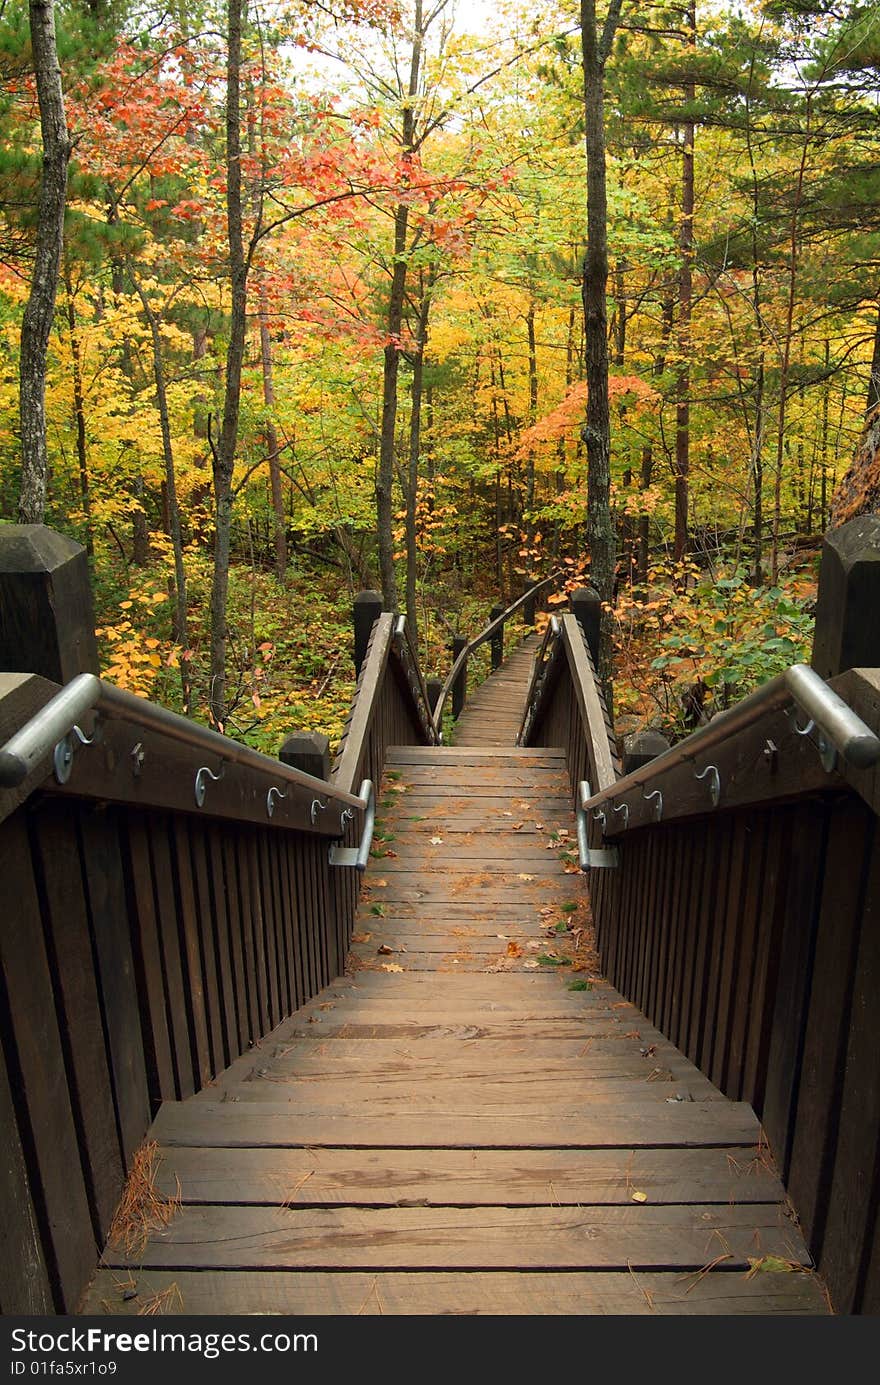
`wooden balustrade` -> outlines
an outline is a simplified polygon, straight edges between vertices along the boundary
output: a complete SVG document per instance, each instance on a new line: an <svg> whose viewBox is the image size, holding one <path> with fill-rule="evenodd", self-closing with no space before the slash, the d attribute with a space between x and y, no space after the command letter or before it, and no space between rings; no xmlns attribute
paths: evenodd
<svg viewBox="0 0 880 1385"><path fill-rule="evenodd" d="M612 982L731 1099L751 1102L759 1116L814 1259L839 1313L880 1312L880 1074L876 1058L880 1019L880 773L877 768L823 767L814 738L796 735L793 721L777 709L711 750L723 790L714 810L692 764L663 769L637 792L617 796L633 805L632 814L607 813L607 839L619 848L618 867L590 870L590 893L602 968ZM603 768L609 729L591 661L582 657L570 615L545 650L524 722L524 743L565 747L573 787L588 778L594 793L614 785ZM841 673L831 683L876 733L880 731L880 669L865 668ZM655 805L643 795L663 785L663 821L653 821ZM840 609L831 609L828 619L841 623ZM591 821L591 845L600 825Z"/></svg>
<svg viewBox="0 0 880 1385"><path fill-rule="evenodd" d="M223 763L223 779L209 781L203 808L197 806L192 785L205 753L118 718L101 718L100 741L77 749L70 781L60 786L45 762L20 787L0 790L0 858L3 864L4 906L0 919L0 1197L3 1209L4 1253L0 1263L0 1309L4 1314L71 1312L96 1264L129 1169L160 1102L195 1094L342 970L357 902L358 872L329 864L329 842L341 838L341 796L366 777L380 785L387 744L420 744L431 739L430 712L405 634L394 635L391 615L376 621L336 768L318 808L306 787L280 781L271 816L266 806L273 771ZM43 678L0 674L0 736L4 741L58 690ZM362 815L354 812L344 835L353 844L359 839Z"/></svg>

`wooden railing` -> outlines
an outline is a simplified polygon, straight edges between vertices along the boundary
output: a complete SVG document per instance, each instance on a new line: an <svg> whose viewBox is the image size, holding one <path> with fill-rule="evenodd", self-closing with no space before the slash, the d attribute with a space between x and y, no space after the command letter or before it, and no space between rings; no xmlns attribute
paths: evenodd
<svg viewBox="0 0 880 1385"><path fill-rule="evenodd" d="M235 742L210 754L153 725L124 708L88 721L83 734L98 732L92 744L75 743L70 778L57 783L51 757L35 766L21 785L0 789L0 858L3 862L4 904L0 922L0 1125L4 1243L0 1266L0 1307L3 1313L72 1312L103 1247L127 1172L161 1101L194 1094L342 970L357 902L359 872L328 860L332 840L358 842L364 814L357 794L363 778L380 782L387 744L431 741L430 714L404 631L384 615L376 622L335 773L322 782L265 758L263 764L235 764ZM39 676L0 674L0 745L44 707L59 688ZM202 774L203 804L198 806L193 786L200 770Z"/></svg>
<svg viewBox="0 0 880 1385"><path fill-rule="evenodd" d="M875 765L853 766L834 754L827 736L794 705L770 705L723 735L724 717L708 753L698 734L629 779L619 779L605 711L585 642L573 616L565 616L546 644L525 715L525 743L565 747L574 791L585 778L591 785L590 843L617 847L617 867L589 870L590 894L602 967L610 981L730 1097L754 1105L816 1263L838 1312L875 1313L880 1309L880 1067L880 772ZM875 734L880 730L880 669L849 670L830 684Z"/></svg>

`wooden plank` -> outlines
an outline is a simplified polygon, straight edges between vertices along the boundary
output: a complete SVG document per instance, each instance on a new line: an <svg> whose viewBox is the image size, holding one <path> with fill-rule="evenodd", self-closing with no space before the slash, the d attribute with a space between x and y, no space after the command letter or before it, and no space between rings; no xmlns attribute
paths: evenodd
<svg viewBox="0 0 880 1385"><path fill-rule="evenodd" d="M126 1167L143 1140L151 1118L139 1002L131 944L118 815L116 809L88 808L79 817L83 873L96 958L121 1148Z"/></svg>
<svg viewBox="0 0 880 1385"><path fill-rule="evenodd" d="M874 850L865 890L861 934L855 968L834 1169L828 1201L825 1235L819 1265L828 1284L834 1306L840 1312L859 1312L864 1287L864 1279L872 1249L868 1237L875 1233L880 1186L880 1083L877 1071L877 1036L880 1029L880 852Z"/></svg>
<svg viewBox="0 0 880 1385"><path fill-rule="evenodd" d="M70 1312L93 1269L97 1252L71 1104L51 979L44 943L42 921L34 882L30 846L22 813L9 817L0 829L0 856L4 863L4 888L16 907L4 910L0 932L0 1024L23 1147L28 1150L29 1178L43 1227L44 1252L58 1303Z"/></svg>
<svg viewBox="0 0 880 1385"><path fill-rule="evenodd" d="M151 1103L155 1108L163 1099L174 1099L177 1094L176 1077L169 1024L169 1015L154 897L149 838L145 821L139 813L131 812L126 815L126 866L129 882L129 894L133 923L132 935L135 960L139 971L144 1023L145 1060Z"/></svg>
<svg viewBox="0 0 880 1385"><path fill-rule="evenodd" d="M747 855L750 849L751 828L747 819L737 815L734 820L731 847L731 862L721 936L720 963L717 1006L710 1063L704 1069L716 1085L721 1083L728 1064L730 1031L732 1020L732 1005L735 995L739 969L743 962L741 938L747 880Z"/></svg>
<svg viewBox="0 0 880 1385"><path fill-rule="evenodd" d="M253 959L253 944L250 928L250 916L247 895L247 880L243 878L238 837L225 833L222 840L223 862L227 885L231 943L235 968L240 1021L242 1028L242 1050L259 1038L260 1030Z"/></svg>
<svg viewBox="0 0 880 1385"><path fill-rule="evenodd" d="M270 1012L265 943L262 909L253 850L253 833L241 831L236 836L236 840L244 950L249 989L252 1001L251 1014L253 1027L251 1038L256 1041L272 1028L272 1017Z"/></svg>
<svg viewBox="0 0 880 1385"><path fill-rule="evenodd" d="M632 1102L662 1104L675 1100L709 1102L723 1101L722 1095L695 1068L673 1080L672 1074L655 1065L637 1079L632 1077L593 1079L588 1076L534 1074L514 1077L484 1074L474 1077L459 1075L435 1079L428 1088L421 1073L362 1075L354 1086L347 1077L335 1079L325 1075L319 1082L302 1082L296 1074L267 1073L239 1083L223 1083L224 1098L235 1103L271 1103L307 1113L330 1112L360 1116L385 1115L396 1117L427 1107L458 1116L498 1114L502 1118L517 1118L532 1110L539 1114L575 1115L583 1105L593 1113L602 1108L617 1111Z"/></svg>
<svg viewBox="0 0 880 1385"><path fill-rule="evenodd" d="M190 1095L197 1089L194 1071L188 1016L186 990L178 929L167 819L151 817L148 822L156 919L161 952L169 1031L171 1039L177 1092L180 1099Z"/></svg>
<svg viewBox="0 0 880 1385"><path fill-rule="evenodd" d="M234 1103L164 1103L152 1127L152 1137L163 1144L214 1147L253 1147L329 1145L357 1148L479 1148L605 1148L617 1146L685 1147L751 1144L757 1142L759 1127L751 1108L739 1103L700 1102L658 1103L630 1100L621 1111L540 1117L531 1112L521 1119L497 1116L445 1117L441 1109L431 1108L424 1120L415 1114L390 1122L382 1118L291 1114L284 1104L269 1103L251 1104L245 1112Z"/></svg>
<svg viewBox="0 0 880 1385"><path fill-rule="evenodd" d="M754 967L749 1006L749 1028L746 1036L740 1099L749 1101L760 1115L763 1103L780 953L779 941L784 915L785 885L791 822L785 811L775 811L771 815L764 868L760 909L756 924Z"/></svg>
<svg viewBox="0 0 880 1385"><path fill-rule="evenodd" d="M279 967L273 901L266 856L263 843L267 832L256 831L251 835L250 852L252 880L261 918L267 998L267 1028L262 1032L267 1032L281 1020L282 1012L279 996Z"/></svg>
<svg viewBox="0 0 880 1385"><path fill-rule="evenodd" d="M205 1006L210 1054L211 1072L215 1074L223 1070L230 1060L225 1035L225 1004L222 979L218 969L217 927L209 873L209 849L205 825L192 820L188 823L191 866L200 951L203 969Z"/></svg>
<svg viewBox="0 0 880 1385"><path fill-rule="evenodd" d="M192 1206L182 1208L161 1234L134 1257L108 1247L104 1262L112 1267L309 1268L566 1268L637 1269L659 1266L698 1271L722 1253L729 1269L747 1269L756 1251L804 1263L804 1252L783 1209L771 1205L667 1207L629 1206L581 1208L531 1208L306 1209Z"/></svg>
<svg viewBox="0 0 880 1385"><path fill-rule="evenodd" d="M735 1099L742 1099L746 1043L752 1021L751 1002L754 985L758 945L757 936L764 892L764 869L771 826L772 813L764 812L753 816L750 827L749 849L747 854L745 892L743 901L739 959L735 984L731 993L726 1060L719 1084L727 1095Z"/></svg>
<svg viewBox="0 0 880 1385"><path fill-rule="evenodd" d="M189 834L185 820L177 815L171 825L171 844L177 899L177 910L193 1056L194 1074L197 1089L209 1081L213 1073L208 1034L208 1024L204 991L203 968L195 893L193 884Z"/></svg>
<svg viewBox="0 0 880 1385"><path fill-rule="evenodd" d="M382 1272L203 1272L139 1270L136 1275L137 1293L126 1299L114 1271L102 1270L93 1282L82 1310L89 1315L142 1313L146 1303L164 1302L164 1313L319 1315L578 1315L735 1315L824 1314L829 1311L815 1274L760 1274L753 1277L716 1271L684 1278L680 1272L515 1273L503 1271L479 1274Z"/></svg>
<svg viewBox="0 0 880 1385"><path fill-rule="evenodd" d="M47 956L55 988L60 1032L68 1070L72 1110L84 1155L84 1172L96 1236L101 1242L106 1237L124 1182L124 1167L110 1067L104 1039L104 1025L84 888L76 825L66 805L44 803L33 819L33 847L45 920Z"/></svg>
<svg viewBox="0 0 880 1385"><path fill-rule="evenodd" d="M644 1192L649 1205L783 1203L782 1184L759 1160L754 1146L733 1149L609 1151L397 1150L367 1154L350 1150L161 1149L155 1188L164 1197L179 1196L184 1204L258 1204L368 1206L422 1205L455 1206L630 1205L633 1189Z"/></svg>
<svg viewBox="0 0 880 1385"><path fill-rule="evenodd" d="M0 1241L4 1252L0 1259L0 1313L6 1316L17 1315L50 1314L55 1310L23 1151L3 1052L0 1047Z"/></svg>
<svg viewBox="0 0 880 1385"><path fill-rule="evenodd" d="M817 935L815 962L809 1000L793 1136L789 1188L806 1236L816 1258L820 1254L840 1120L853 985L856 973L867 873L872 852L880 855L880 840L874 815L855 797L835 806L831 821Z"/></svg>
<svg viewBox="0 0 880 1385"><path fill-rule="evenodd" d="M240 973L241 962L233 944L233 912L232 894L225 873L223 837L215 828L209 827L206 839L207 861L212 909L212 919L217 961L218 979L222 987L223 1003L223 1024L227 1057L230 1062L247 1047L246 1026L246 1002L243 993L243 978Z"/></svg>
<svg viewBox="0 0 880 1385"><path fill-rule="evenodd" d="M794 814L788 862L788 883L780 948L780 960L769 1052L765 1095L762 1117L769 1141L784 1178L788 1176L793 1116L799 1080L807 1002L811 980L816 931L826 847L828 815L826 805L810 802L798 806Z"/></svg>

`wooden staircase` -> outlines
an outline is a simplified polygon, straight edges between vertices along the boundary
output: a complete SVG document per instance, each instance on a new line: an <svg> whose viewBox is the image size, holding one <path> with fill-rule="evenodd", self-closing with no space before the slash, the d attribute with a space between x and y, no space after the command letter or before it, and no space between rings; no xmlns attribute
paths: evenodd
<svg viewBox="0 0 880 1385"><path fill-rule="evenodd" d="M377 1314L595 1314L818 1313L827 1306L800 1236L750 1106L729 1101L627 1001L596 974L584 881L576 866L570 789L562 751L512 747L532 657L528 641L470 703L452 748L393 748L387 759L373 858L367 873L347 972L193 1099L163 1105L150 1132L157 1145L156 1193L181 1205L136 1248L110 1244L83 1306L87 1313L134 1313L152 1304L187 1313Z"/></svg>

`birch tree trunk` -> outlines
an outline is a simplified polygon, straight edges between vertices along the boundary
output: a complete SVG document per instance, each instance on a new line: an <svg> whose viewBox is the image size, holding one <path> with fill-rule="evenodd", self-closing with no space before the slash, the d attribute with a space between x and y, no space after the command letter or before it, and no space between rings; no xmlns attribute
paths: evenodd
<svg viewBox="0 0 880 1385"><path fill-rule="evenodd" d="M53 318L61 261L70 145L63 102L61 74L56 45L53 0L29 0L29 19L40 119L43 152L34 265L30 295L23 316L20 347L20 418L22 467L18 517L21 523L42 523L45 513L48 471L46 440L45 394L46 357Z"/></svg>

